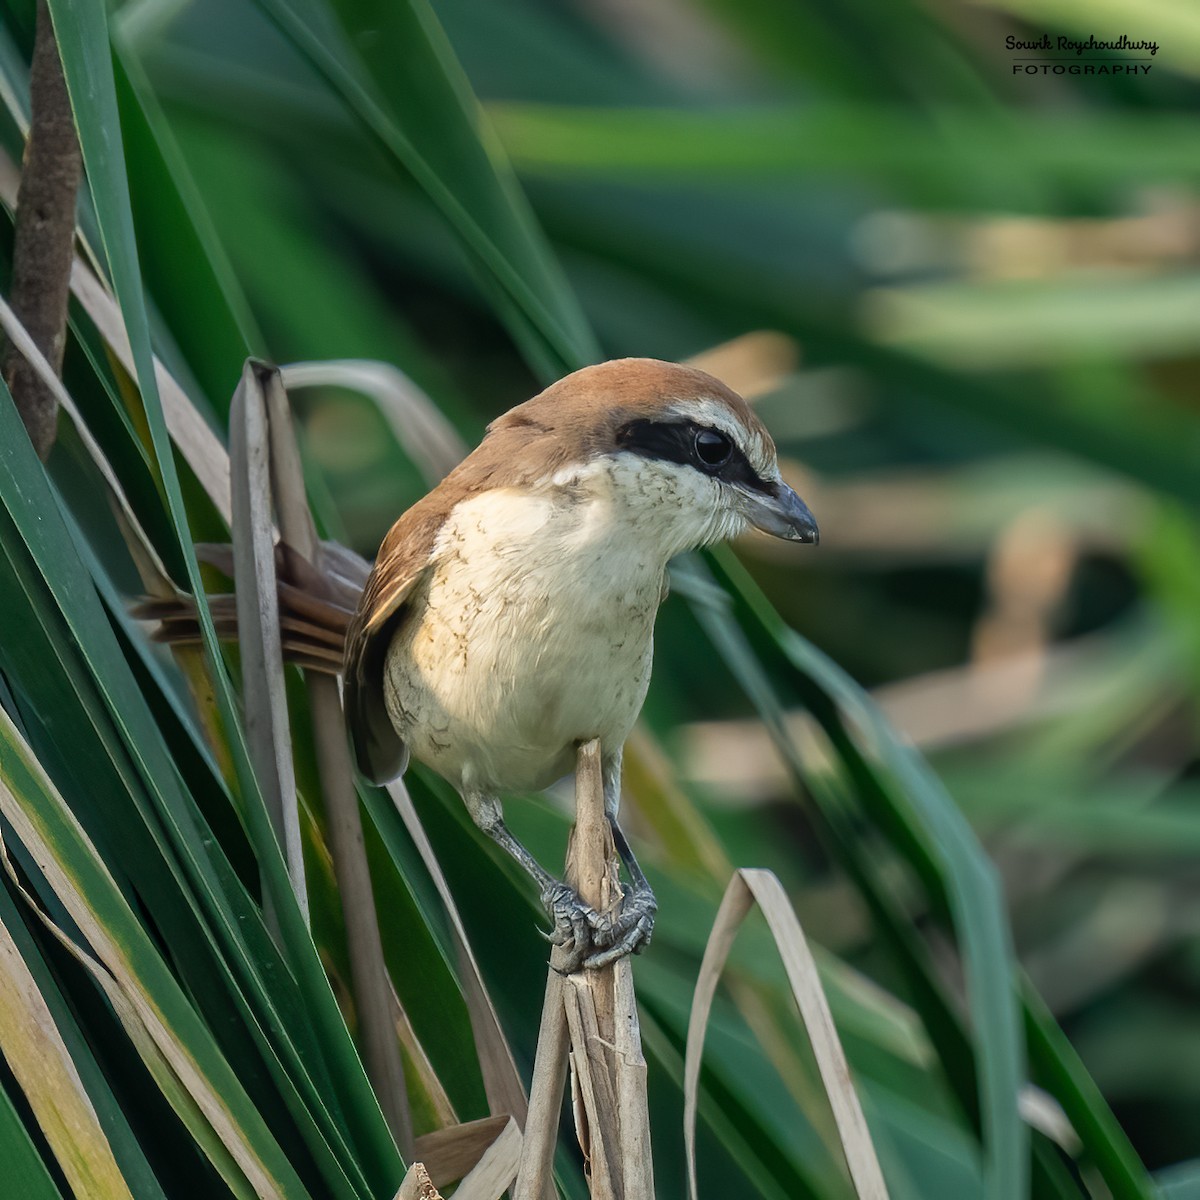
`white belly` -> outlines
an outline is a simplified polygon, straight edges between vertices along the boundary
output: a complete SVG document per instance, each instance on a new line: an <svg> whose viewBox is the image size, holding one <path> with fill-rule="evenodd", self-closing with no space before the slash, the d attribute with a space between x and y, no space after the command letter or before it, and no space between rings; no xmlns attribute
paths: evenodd
<svg viewBox="0 0 1200 1200"><path fill-rule="evenodd" d="M415 756L462 789L492 792L541 789L572 769L577 742L598 736L605 751L619 748L632 728L645 698L651 667L653 622L661 596L664 563L651 547L641 551L629 528L602 499L570 502L568 498L491 491L456 507L439 539L435 566L389 652L384 690L389 716Z"/></svg>

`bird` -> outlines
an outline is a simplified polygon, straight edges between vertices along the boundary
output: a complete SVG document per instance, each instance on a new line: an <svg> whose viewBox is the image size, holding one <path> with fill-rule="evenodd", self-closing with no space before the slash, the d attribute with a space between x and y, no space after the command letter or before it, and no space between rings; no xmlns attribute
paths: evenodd
<svg viewBox="0 0 1200 1200"><path fill-rule="evenodd" d="M657 901L619 823L622 748L640 713L650 681L655 616L667 592L667 563L681 553L734 537L751 527L790 541L815 544L820 536L813 514L781 476L774 439L746 401L722 382L697 368L654 359L625 357L579 369L492 421L478 447L390 527L347 629L343 670L343 708L357 769L373 784L394 780L414 758L447 780L458 792L476 826L515 859L535 882L569 969L596 968L646 948L653 930ZM600 741L606 817L631 884L616 915L598 913L534 858L509 830L502 815L504 795L540 790L570 773L580 744Z"/></svg>

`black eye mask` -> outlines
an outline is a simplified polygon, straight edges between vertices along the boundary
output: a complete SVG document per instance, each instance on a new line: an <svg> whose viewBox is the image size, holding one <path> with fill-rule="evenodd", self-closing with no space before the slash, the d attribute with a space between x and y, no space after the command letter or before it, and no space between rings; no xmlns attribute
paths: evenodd
<svg viewBox="0 0 1200 1200"><path fill-rule="evenodd" d="M771 496L776 494L776 486L758 475L744 454L723 431L688 420L665 422L636 420L620 427L616 435L616 447L647 458L673 462L693 467L708 476Z"/></svg>

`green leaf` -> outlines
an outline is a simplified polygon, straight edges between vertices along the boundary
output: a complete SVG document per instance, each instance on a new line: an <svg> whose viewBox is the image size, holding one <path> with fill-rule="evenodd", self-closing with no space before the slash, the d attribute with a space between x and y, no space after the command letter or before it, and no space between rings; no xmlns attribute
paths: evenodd
<svg viewBox="0 0 1200 1200"><path fill-rule="evenodd" d="M985 1140L985 1180L996 1195L1012 1195L1001 1188L1016 1186L1023 1170L1028 1134L1016 1113L1016 1096L1025 1074L1021 1030L1009 1027L1018 1014L1018 990L1026 987L1016 976L1001 895L970 829L918 755L902 745L857 686L823 655L780 622L729 551L719 551L712 557L752 624L764 632L793 666L802 694L839 754L850 753L860 784L877 769L860 758L846 737L847 726L898 787L874 780L859 797L883 803L889 810L874 815L899 836L898 845L933 895L946 901L958 932L973 1022ZM1033 992L1025 992L1022 1006L1039 1072L1046 1075L1114 1195L1125 1200L1153 1200L1151 1180L1103 1100ZM790 763L804 772L782 724L780 708L744 649L736 653L723 612L705 617L703 605L713 606L714 595L701 588L694 603L702 620L738 657L738 666ZM808 776L820 795L819 772ZM897 922L892 934L909 936ZM874 903L875 918L887 915ZM866 882L860 872L855 878L860 887Z"/></svg>
<svg viewBox="0 0 1200 1200"><path fill-rule="evenodd" d="M915 757L903 749L849 679L781 623L729 552L714 555L723 579L746 607L750 620L761 627L809 686L814 716L842 751L846 740L839 713L844 713L867 739L898 786L880 786L858 791L861 801L873 801L875 819L897 831L899 847L936 897L944 896L958 938L974 1031L980 1109L984 1138L984 1175L986 1194L996 1200L1021 1200L1027 1190L1028 1133L1018 1114L1018 1093L1025 1077L1025 1065L1010 936L997 879L964 819ZM781 749L796 763L795 752L783 728L780 710L747 649L737 653L738 638L721 606L714 610L715 595L692 603L699 617L760 707L768 710L770 727L782 738ZM861 759L852 766L871 770Z"/></svg>
<svg viewBox="0 0 1200 1200"><path fill-rule="evenodd" d="M141 1052L151 1057L151 1046L165 1057L183 1085L183 1092L169 1096L186 1122L207 1123L230 1158L214 1153L214 1163L228 1173L231 1186L241 1194L241 1171L261 1195L302 1198L308 1195L209 1034L116 886L84 832L66 808L7 714L0 711L0 810L37 863L45 881L71 915L86 940L86 953L97 956L99 970L112 984L111 996L128 1002L130 1015L121 1014ZM207 1142L207 1131L197 1128L197 1137ZM131 1029L135 1022L141 1022L141 1037ZM184 1094L199 1108L181 1103Z"/></svg>
<svg viewBox="0 0 1200 1200"><path fill-rule="evenodd" d="M676 178L702 180L716 173L766 180L799 173L883 179L904 190L911 181L930 200L988 203L974 180L994 180L1002 192L991 196L990 208L1025 207L1048 187L1069 184L1099 187L1148 179L1194 182L1200 167L1189 150L1192 136L1188 119L1156 112L1151 118L1126 113L1098 116L1043 114L1035 124L1002 110L942 107L929 113L902 107L831 102L801 106L647 109L495 103L487 111L518 171L545 176L660 181ZM994 171L996 161L1005 164L1002 175Z"/></svg>
<svg viewBox="0 0 1200 1200"><path fill-rule="evenodd" d="M339 95L378 144L411 174L452 226L476 265L479 282L529 359L548 380L599 357L589 329L539 230L433 13L424 0L336 0L327 6L314 0L297 7L285 0L256 0ZM395 70L394 48L404 46L405 70Z"/></svg>
<svg viewBox="0 0 1200 1200"><path fill-rule="evenodd" d="M80 0L56 0L50 5L76 120L87 174L114 288L125 319L145 413L191 592L203 596L204 586L192 547L185 507L156 383L124 161L106 17L103 9ZM393 1186L402 1165L356 1054L287 881L286 870L248 760L235 704L206 604L199 604L198 612L218 707L237 770L243 806L261 868L271 892L289 962L301 984L311 1018L319 1032L317 1040L346 1115L340 1128L326 1120L325 1136L335 1141L342 1136L358 1147L360 1162L341 1161L343 1171L363 1170L378 1191ZM319 1092L309 1084L308 1103L319 1118L324 1108ZM270 994L265 980L258 978L254 991L260 1003ZM293 1068L306 1077L294 1048L288 1046ZM236 923L229 920L222 931L236 943ZM242 966L256 974L257 968L249 957L242 957ZM150 770L149 781L163 777ZM138 758L138 742L130 747Z"/></svg>
<svg viewBox="0 0 1200 1200"><path fill-rule="evenodd" d="M1083 1141L1116 1200L1157 1200L1156 1189L1145 1167L1073 1048L1032 986L1026 981L1023 985L1026 1029L1038 1079L1059 1101L1072 1125Z"/></svg>
<svg viewBox="0 0 1200 1200"><path fill-rule="evenodd" d="M0 520L0 589L8 612L19 615L27 636L0 645L0 659L34 698L30 714L55 713L55 734L43 730L41 743L71 780L78 805L108 846L108 861L126 864L137 880L125 878L126 894L140 893L163 930L186 980L221 1035L261 1106L280 1104L268 1077L282 1090L292 1116L303 1126L317 1122L308 1145L335 1180L358 1176L363 1168L346 1150L351 1138L339 1109L331 1058L317 1038L295 985L262 927L262 919L199 818L122 657L20 424L11 401L0 391L0 429L5 429L0 495L18 526ZM60 732L71 728L70 754Z"/></svg>
<svg viewBox="0 0 1200 1200"><path fill-rule="evenodd" d="M119 47L114 66L128 174L138 181L132 197L139 253L157 309L217 410L227 413L228 399L246 356L265 354L264 340L208 214L203 197L187 167L133 55Z"/></svg>

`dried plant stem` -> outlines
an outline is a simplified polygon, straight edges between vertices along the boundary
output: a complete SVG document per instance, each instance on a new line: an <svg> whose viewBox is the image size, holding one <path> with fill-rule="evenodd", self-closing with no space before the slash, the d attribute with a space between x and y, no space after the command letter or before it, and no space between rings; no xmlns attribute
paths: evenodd
<svg viewBox="0 0 1200 1200"><path fill-rule="evenodd" d="M11 290L13 310L58 374L65 348L67 308L74 244L76 198L82 174L81 155L51 19L45 0L39 0L36 17L36 33L30 80L31 122L17 204ZM46 387L24 355L10 346L3 360L3 373L38 456L44 460L54 444L58 406L54 392Z"/></svg>
<svg viewBox="0 0 1200 1200"><path fill-rule="evenodd" d="M653 1200L645 1062L642 1054L631 966L627 957L600 970L561 974L561 949L552 951L521 1166L513 1194L514 1200L540 1200L553 1195L552 1162L567 1062L572 1070L577 1132L587 1160L593 1200ZM576 821L568 851L566 877L585 902L604 912L620 902L615 851L604 805L599 742L592 741L579 748L576 779Z"/></svg>
<svg viewBox="0 0 1200 1200"><path fill-rule="evenodd" d="M642 1048L631 962L626 957L613 965L614 987L614 1067L620 1138L620 1159L627 1200L653 1200L654 1191L647 1089L647 1067Z"/></svg>
<svg viewBox="0 0 1200 1200"><path fill-rule="evenodd" d="M757 905L766 919L785 968L829 1101L854 1192L862 1200L888 1200L888 1191L822 985L816 963L782 884L770 870L738 869L729 883L710 934L694 992L686 1043L684 1077L684 1125L689 1200L697 1200L696 1125L702 1052L708 1020L719 978L736 935L747 914Z"/></svg>
<svg viewBox="0 0 1200 1200"><path fill-rule="evenodd" d="M512 1195L514 1200L555 1200L557 1194L552 1177L552 1166L567 1069L568 1037L564 998L564 980L552 967L549 975L544 1001L525 1129L522 1160Z"/></svg>
<svg viewBox="0 0 1200 1200"><path fill-rule="evenodd" d="M517 1122L519 1128L526 1126L528 1102L514 1059L467 938L466 931L445 877L403 781L397 779L388 785L388 791L431 876L435 887L443 901L456 945L463 991L476 1044L486 1096L492 1113L511 1115Z"/></svg>
<svg viewBox="0 0 1200 1200"><path fill-rule="evenodd" d="M404 1157L412 1157L412 1126L396 1027L396 1003L385 963L351 763L343 732L341 705L336 680L310 672L307 683L317 757L324 795L330 848L345 920L353 989L364 1062L382 1109Z"/></svg>
<svg viewBox="0 0 1200 1200"><path fill-rule="evenodd" d="M344 730L337 680L324 673L305 671L317 760L324 798L330 848L343 909L359 1035L366 1070L397 1144L405 1158L412 1157L413 1133L397 1030L397 1001L388 975L367 859L353 769ZM315 587L321 587L321 548L308 506L289 404L278 369L251 362L261 382L268 417L271 475L279 530L290 572Z"/></svg>
<svg viewBox="0 0 1200 1200"><path fill-rule="evenodd" d="M309 914L286 697L271 508L270 452L267 411L260 378L253 363L247 363L230 408L230 452L232 465L234 570L238 581L236 600L241 653L247 746L278 842L283 850L294 895L307 924ZM264 904L270 928L278 930L271 893L264 886Z"/></svg>

